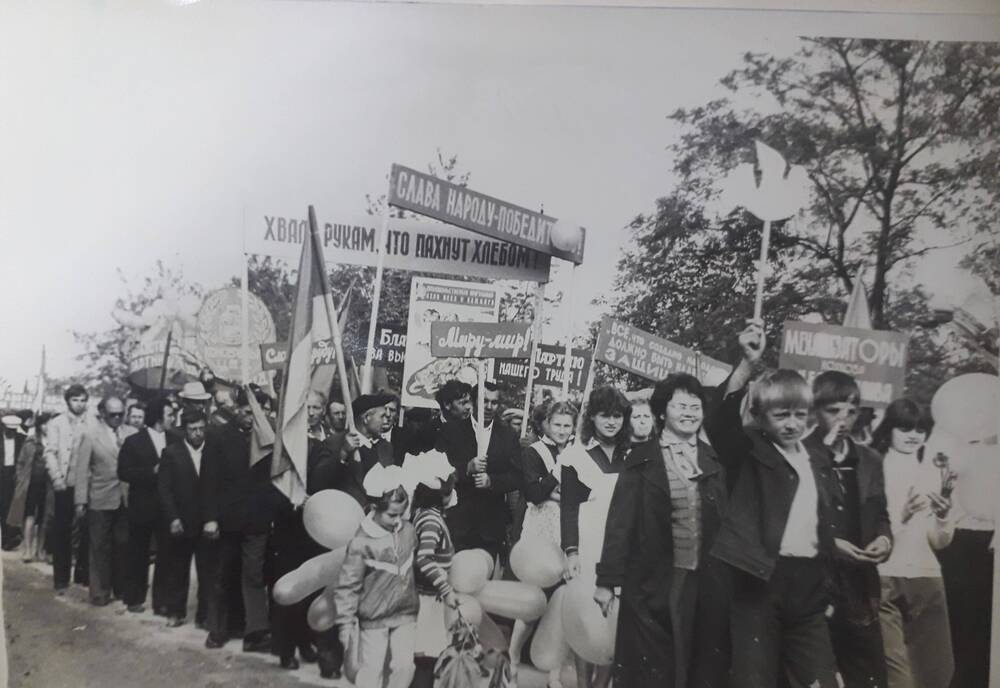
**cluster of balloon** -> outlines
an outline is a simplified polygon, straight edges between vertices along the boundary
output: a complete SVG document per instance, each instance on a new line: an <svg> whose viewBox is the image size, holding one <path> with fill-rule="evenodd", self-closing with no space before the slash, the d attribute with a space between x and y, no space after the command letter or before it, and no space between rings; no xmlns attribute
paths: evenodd
<svg viewBox="0 0 1000 688"><path fill-rule="evenodd" d="M324 631L333 627L336 617L333 592L346 556L346 546L356 533L363 516L361 508L349 494L335 490L323 490L310 497L306 502L303 513L304 526L312 539L332 551L314 557L279 579L274 586L272 594L277 604L290 605L298 603L317 591L323 591L310 605L307 614L307 620L310 627L317 631Z"/></svg>
<svg viewBox="0 0 1000 688"><path fill-rule="evenodd" d="M996 410L1000 404L1000 380L997 376L983 373L972 373L958 376L944 383L933 396L931 410L935 425L935 433L943 431L960 442L965 443L983 442L998 435L998 426Z"/></svg>
<svg viewBox="0 0 1000 688"><path fill-rule="evenodd" d="M611 664L613 660L617 625L618 605L613 605L611 613L605 618L600 608L593 600L594 586L588 582L578 578L568 583L562 604L562 624L566 642L573 651L586 661L601 666Z"/></svg>
<svg viewBox="0 0 1000 688"><path fill-rule="evenodd" d="M568 657L570 648L566 642L562 619L564 599L566 591L566 586L560 586L553 594L549 601L548 606L537 627L530 649L530 656L533 664L539 669L545 671L550 671L560 668Z"/></svg>
<svg viewBox="0 0 1000 688"><path fill-rule="evenodd" d="M545 589L554 586L562 579L565 568L565 558L561 549L548 539L530 536L521 538L510 551L510 565L513 572L520 581Z"/></svg>
<svg viewBox="0 0 1000 688"><path fill-rule="evenodd" d="M364 514L356 500L345 492L330 489L317 492L306 501L303 514L304 525L311 538L321 545L331 550L345 546L355 535Z"/></svg>

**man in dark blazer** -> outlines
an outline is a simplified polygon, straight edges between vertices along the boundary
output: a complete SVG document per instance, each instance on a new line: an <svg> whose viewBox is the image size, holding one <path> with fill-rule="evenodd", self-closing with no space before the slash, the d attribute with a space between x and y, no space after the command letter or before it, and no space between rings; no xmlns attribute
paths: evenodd
<svg viewBox="0 0 1000 688"><path fill-rule="evenodd" d="M151 540L161 524L157 475L161 456L167 445L167 431L173 424L174 410L166 398L156 398L148 404L143 429L125 439L120 450L117 470L119 479L129 486L127 505L129 528L128 548L129 560L125 602L130 612L142 612L148 588L148 566ZM169 546L165 533L160 532L157 542L157 557L153 585L153 607L155 613L165 615L163 594L164 590L163 568L160 564Z"/></svg>
<svg viewBox="0 0 1000 688"><path fill-rule="evenodd" d="M218 649L227 642L230 628L230 591L235 582L234 571L242 565L239 582L245 611L245 625L243 647L244 652L269 652L271 647L268 613L268 594L264 578L264 564L274 505L274 491L270 479L270 460L265 458L250 466L250 447L253 418L247 391L241 387L237 394L234 420L210 436L204 451L205 470L204 532L207 537L218 540L214 549L209 593L206 648ZM263 406L266 398L257 400Z"/></svg>
<svg viewBox="0 0 1000 688"><path fill-rule="evenodd" d="M445 453L456 472L457 504L446 511L446 519L456 551L477 548L485 549L495 557L503 552L510 515L505 494L518 488L518 478L514 462L520 451L518 436L502 422L494 422L498 405L498 388L491 383L485 383L484 408L486 451L480 453L477 435L479 425L472 420L473 388L457 380L449 380L438 391L436 397L442 412L444 422L438 434L436 448Z"/></svg>
<svg viewBox="0 0 1000 688"><path fill-rule="evenodd" d="M199 409L188 409L182 417L185 441L168 446L162 456L157 477L157 483L165 532L169 533L170 545L164 558L165 604L169 627L182 626L186 617L191 561L194 556L198 581L197 604L194 623L203 628L207 617L207 585L209 578L208 540L203 537L203 506L205 499L205 466L203 460L207 420L204 412Z"/></svg>
<svg viewBox="0 0 1000 688"><path fill-rule="evenodd" d="M337 482L337 488L351 495L365 508L368 502L363 485L363 480L369 470L377 463L387 466L394 464L393 450L390 442L382 437L386 420L386 406L392 398L383 394L369 394L359 396L352 405L356 433L346 433L340 448L344 468Z"/></svg>
<svg viewBox="0 0 1000 688"><path fill-rule="evenodd" d="M0 520L0 539L2 543L3 550L8 551L17 547L20 541L17 535L19 529L9 526L7 522L7 514L12 501L16 484L16 465L25 437L20 431L21 425L21 419L15 415L7 415L2 418L3 431L0 446Z"/></svg>

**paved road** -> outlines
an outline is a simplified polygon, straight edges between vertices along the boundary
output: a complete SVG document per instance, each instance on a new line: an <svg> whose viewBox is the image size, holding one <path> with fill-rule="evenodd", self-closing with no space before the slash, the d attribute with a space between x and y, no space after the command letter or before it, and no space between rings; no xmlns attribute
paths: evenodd
<svg viewBox="0 0 1000 688"><path fill-rule="evenodd" d="M177 629L167 629L164 620L149 613L127 614L120 602L99 609L88 605L85 588L73 585L66 596L55 597L51 583L51 567L39 564L24 564L15 553L3 553L3 609L8 641L10 688L298 688L303 686L348 687L347 681L321 680L315 664L306 664L293 673L278 668L276 656L242 653L241 641L232 641L224 648L212 651L204 648L205 633L189 624ZM541 673L524 668L520 677L521 688L545 686Z"/></svg>

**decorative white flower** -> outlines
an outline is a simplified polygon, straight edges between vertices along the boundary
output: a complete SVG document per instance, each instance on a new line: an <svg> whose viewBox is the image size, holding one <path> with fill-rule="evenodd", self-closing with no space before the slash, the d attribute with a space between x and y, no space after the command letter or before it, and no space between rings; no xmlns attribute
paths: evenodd
<svg viewBox="0 0 1000 688"><path fill-rule="evenodd" d="M802 166L789 165L779 152L760 141L755 141L757 164L740 164L730 172L721 184L723 202L728 207L744 207L761 221L776 221L791 217L808 204L812 184L806 171ZM757 173L761 181L758 186Z"/></svg>

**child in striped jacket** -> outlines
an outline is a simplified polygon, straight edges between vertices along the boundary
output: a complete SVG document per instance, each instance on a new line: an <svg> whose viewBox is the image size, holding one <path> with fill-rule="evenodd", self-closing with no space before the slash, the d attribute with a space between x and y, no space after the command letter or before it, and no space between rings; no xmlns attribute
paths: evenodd
<svg viewBox="0 0 1000 688"><path fill-rule="evenodd" d="M412 688L432 688L435 660L449 645L444 606L457 607L457 598L449 582L449 575L454 549L449 531L444 518L444 510L449 502L455 481L454 470L446 460L442 463L434 461L432 456L425 454L420 457L412 495L413 519L418 543L415 561L415 575L420 604L417 625L416 672Z"/></svg>

